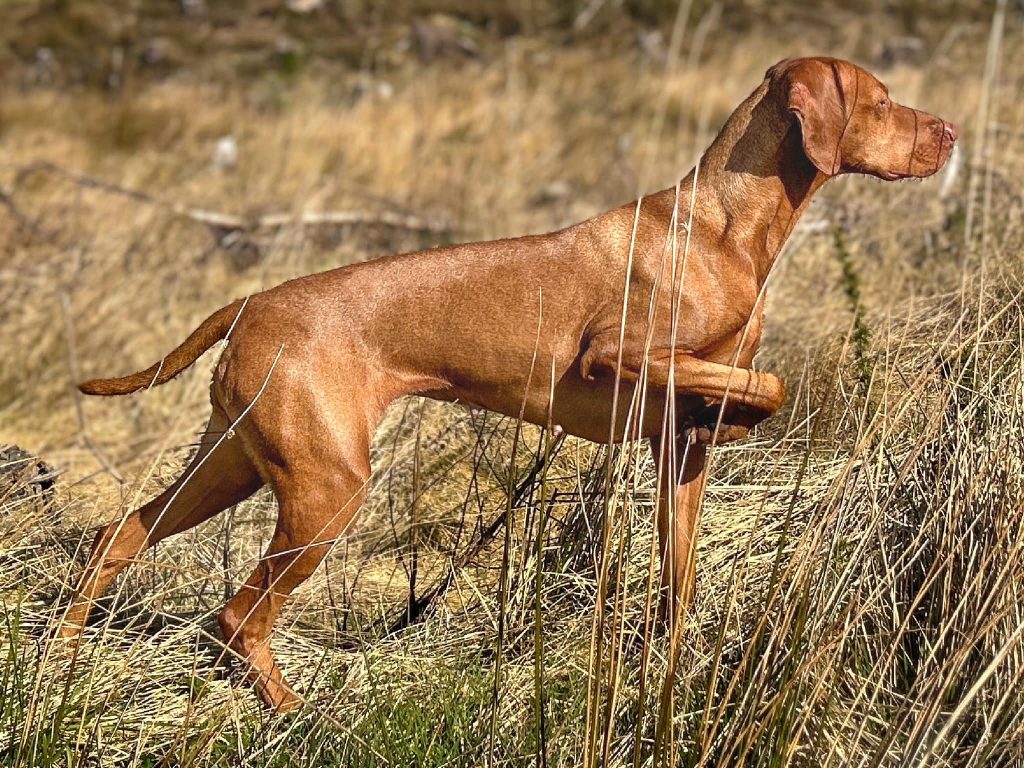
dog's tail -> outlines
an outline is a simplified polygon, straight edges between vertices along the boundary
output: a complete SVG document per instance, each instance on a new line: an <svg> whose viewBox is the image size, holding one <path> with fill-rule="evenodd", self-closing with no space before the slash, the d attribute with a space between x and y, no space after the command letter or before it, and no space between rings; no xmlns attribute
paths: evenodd
<svg viewBox="0 0 1024 768"><path fill-rule="evenodd" d="M177 375L193 363L214 344L227 336L245 304L241 299L220 309L208 318L180 345L159 362L144 370L122 377L90 380L78 385L79 390L85 394L107 396L127 394L164 383Z"/></svg>

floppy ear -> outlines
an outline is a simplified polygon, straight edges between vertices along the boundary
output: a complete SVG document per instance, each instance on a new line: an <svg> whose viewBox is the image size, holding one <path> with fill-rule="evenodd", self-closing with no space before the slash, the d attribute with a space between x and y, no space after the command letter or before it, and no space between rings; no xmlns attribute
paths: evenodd
<svg viewBox="0 0 1024 768"><path fill-rule="evenodd" d="M842 85L839 70L835 67L817 67L810 71L806 66L789 74L787 101L788 110L793 114L800 126L804 151L809 160L825 175L834 176L839 172L841 161L839 146L845 129L846 117L845 100L841 91Z"/></svg>

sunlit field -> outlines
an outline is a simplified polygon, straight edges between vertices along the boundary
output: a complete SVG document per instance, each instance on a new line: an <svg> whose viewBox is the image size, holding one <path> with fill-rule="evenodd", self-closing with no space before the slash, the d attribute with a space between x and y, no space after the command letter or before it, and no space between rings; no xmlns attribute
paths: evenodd
<svg viewBox="0 0 1024 768"><path fill-rule="evenodd" d="M685 2L488 3L306 4L135 3L46 5L19 0L0 6L0 445L17 445L57 473L51 485L34 459L0 453L0 764L15 766L511 766L1011 766L1024 764L1024 204L1024 15L1014 3L834 5ZM209 412L208 383L216 349L170 384L123 399L86 399L73 383L142 369L159 359L217 307L295 276L427 246L553 230L671 185L687 173L728 115L779 58L809 54L845 56L878 74L898 100L958 123L961 139L946 170L920 183L887 183L851 175L829 183L798 227L771 277L759 367L787 381L788 405L748 439L715 449L700 525L696 606L671 633L656 624L655 472L646 442L604 447L457 405L407 398L391 408L374 441L372 490L355 528L288 604L274 634L274 653L307 702L295 715L265 712L218 632L216 612L254 568L272 532L277 507L268 490L144 554L96 609L77 649L52 640L97 528L144 502L179 476Z"/></svg>

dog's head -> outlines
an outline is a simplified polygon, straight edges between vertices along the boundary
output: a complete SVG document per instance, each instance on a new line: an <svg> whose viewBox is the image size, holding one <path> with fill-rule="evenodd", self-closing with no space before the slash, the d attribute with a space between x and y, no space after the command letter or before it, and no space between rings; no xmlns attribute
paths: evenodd
<svg viewBox="0 0 1024 768"><path fill-rule="evenodd" d="M800 128L804 153L818 170L829 176L850 172L868 174L887 180L928 176L940 170L948 159L958 135L956 126L935 116L891 101L886 86L864 69L845 61L827 58L803 58L783 61L768 70L769 88Z"/></svg>

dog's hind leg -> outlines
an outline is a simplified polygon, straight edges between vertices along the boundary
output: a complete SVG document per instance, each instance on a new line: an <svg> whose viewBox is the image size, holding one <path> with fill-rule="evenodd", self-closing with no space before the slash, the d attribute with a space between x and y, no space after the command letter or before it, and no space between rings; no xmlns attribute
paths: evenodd
<svg viewBox="0 0 1024 768"><path fill-rule="evenodd" d="M170 487L140 508L100 529L94 541L88 563L79 583L78 590L59 628L59 635L69 638L77 637L84 627L92 604L105 590L117 575L145 549L166 537L192 528L227 508L249 497L265 483L246 454L238 438L221 439L230 424L222 410L216 405L195 456L183 473Z"/></svg>
<svg viewBox="0 0 1024 768"><path fill-rule="evenodd" d="M280 507L277 527L264 557L242 588L225 606L219 617L222 632L231 650L247 663L247 672L265 704L280 711L288 711L298 706L302 701L285 681L269 647L271 631L284 603L293 590L313 573L333 545L345 532L365 498L370 476L368 439L360 438L359 453L365 457L356 468L341 459L331 461L321 454L313 461L275 473L272 482Z"/></svg>

